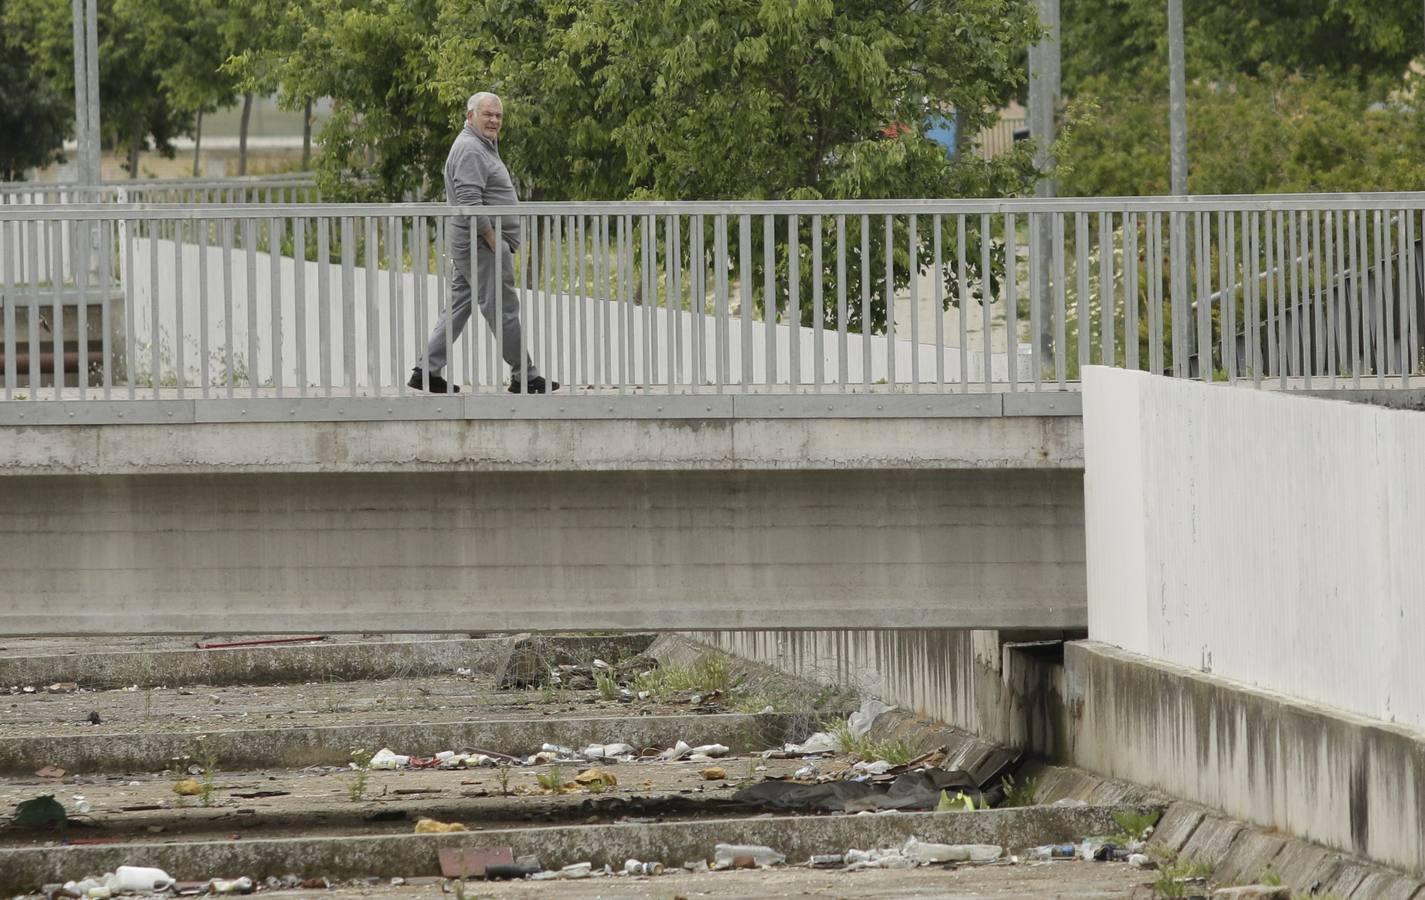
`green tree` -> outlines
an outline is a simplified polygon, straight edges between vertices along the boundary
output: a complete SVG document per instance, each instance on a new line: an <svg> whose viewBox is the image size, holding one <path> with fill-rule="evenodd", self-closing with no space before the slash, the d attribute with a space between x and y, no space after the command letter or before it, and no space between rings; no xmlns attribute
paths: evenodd
<svg viewBox="0 0 1425 900"><path fill-rule="evenodd" d="M72 102L67 106L51 82L36 73L29 53L7 34L0 32L0 180L19 180L26 169L45 166L63 159L62 144L71 127Z"/></svg>
<svg viewBox="0 0 1425 900"><path fill-rule="evenodd" d="M1188 123L1191 192L1201 194L1414 190L1425 186L1425 124L1413 108L1398 102L1384 102L1349 79L1293 74L1267 66L1259 76L1193 82L1189 86ZM1062 151L1067 170L1061 183L1064 192L1078 196L1163 194L1167 191L1169 146L1166 85L1160 77L1129 86L1098 79L1088 82L1100 91L1096 116L1076 129Z"/></svg>
<svg viewBox="0 0 1425 900"><path fill-rule="evenodd" d="M145 12L124 4L99 4L99 74L102 109L101 124L103 141L127 154L130 177L137 177L138 153L150 148L170 157L174 154L172 139L191 130L191 116L172 103L162 81L162 72L172 63L176 49L174 42L150 42ZM66 103L72 116L73 76L72 18L70 4L61 0L7 0L4 10L4 25L32 57L36 76L47 80Z"/></svg>
<svg viewBox="0 0 1425 900"><path fill-rule="evenodd" d="M1394 82L1419 50L1422 26L1419 4L1406 0L1183 0L1186 58L1190 77L1235 74L1257 76L1265 67L1308 72L1322 70L1351 78L1360 86L1382 77ZM1147 72L1166 68L1166 4L1159 0L1065 0L1062 6L1065 90L1076 94L1092 76L1105 76L1117 81L1135 81Z"/></svg>

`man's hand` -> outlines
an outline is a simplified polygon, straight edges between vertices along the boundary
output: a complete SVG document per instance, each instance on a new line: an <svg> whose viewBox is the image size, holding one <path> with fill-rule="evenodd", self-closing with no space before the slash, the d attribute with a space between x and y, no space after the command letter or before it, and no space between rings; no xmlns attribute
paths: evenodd
<svg viewBox="0 0 1425 900"><path fill-rule="evenodd" d="M484 232L482 236L489 248L493 251L497 249L497 239L495 231L493 229L489 229Z"/></svg>

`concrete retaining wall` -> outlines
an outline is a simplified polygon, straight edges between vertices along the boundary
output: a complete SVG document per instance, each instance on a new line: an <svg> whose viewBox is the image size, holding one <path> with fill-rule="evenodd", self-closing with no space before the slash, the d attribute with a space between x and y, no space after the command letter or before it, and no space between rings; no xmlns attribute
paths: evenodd
<svg viewBox="0 0 1425 900"><path fill-rule="evenodd" d="M1089 368L1085 376L1085 488L1091 637L1134 652L1372 717L1425 729L1425 607L1420 601L1425 559L1417 544L1425 530L1425 470L1419 458L1425 443L1425 415L1245 389L1229 389L1113 369Z"/></svg>
<svg viewBox="0 0 1425 900"><path fill-rule="evenodd" d="M332 630L403 631L813 628L836 622L861 627L1080 627L1084 624L1081 510L1075 473L1048 471L851 471L833 472L496 472L104 476L66 475L0 479L0 634L319 633Z"/></svg>
<svg viewBox="0 0 1425 900"><path fill-rule="evenodd" d="M1425 734L1260 690L1088 641L1066 645L1065 670L1072 762L1107 776L1136 782L1219 809L1235 817L1425 875Z"/></svg>

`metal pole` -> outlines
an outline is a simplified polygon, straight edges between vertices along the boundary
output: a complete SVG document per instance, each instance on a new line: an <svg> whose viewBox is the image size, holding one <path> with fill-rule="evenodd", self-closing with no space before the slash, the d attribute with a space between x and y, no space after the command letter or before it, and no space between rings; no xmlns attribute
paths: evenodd
<svg viewBox="0 0 1425 900"><path fill-rule="evenodd" d="M1041 173L1050 173L1054 164L1051 148L1056 136L1056 116L1060 92L1060 0L1036 0L1040 23L1048 30L1045 39L1030 48L1029 107L1030 134L1037 147L1036 164ZM1038 273L1038 292L1029 294L1032 308L1047 311L1049 292L1052 286L1050 270L1052 231L1052 216L1038 216L1039 236L1032 244L1036 252L1029 262ZM1051 316L1041 315L1037 317L1040 327L1035 339L1040 349L1040 359L1047 362L1053 359L1054 337ZM1036 185L1035 196L1043 198L1056 196L1057 186L1052 176L1045 174ZM1012 346L1007 349L1011 359L1015 358L1016 348ZM961 318L967 313L962 307Z"/></svg>
<svg viewBox="0 0 1425 900"><path fill-rule="evenodd" d="M89 146L88 85L86 54L87 42L85 22L85 0L72 0L72 23L74 76L76 156L78 180L81 184L91 184Z"/></svg>
<svg viewBox="0 0 1425 900"><path fill-rule="evenodd" d="M97 22L97 0L87 0L86 42L87 88L86 94L88 147L92 183L96 185L102 183L100 110Z"/></svg>
<svg viewBox="0 0 1425 900"><path fill-rule="evenodd" d="M1185 79L1185 61L1182 0L1168 0L1168 32L1170 78L1171 191L1173 195L1188 195L1188 166Z"/></svg>

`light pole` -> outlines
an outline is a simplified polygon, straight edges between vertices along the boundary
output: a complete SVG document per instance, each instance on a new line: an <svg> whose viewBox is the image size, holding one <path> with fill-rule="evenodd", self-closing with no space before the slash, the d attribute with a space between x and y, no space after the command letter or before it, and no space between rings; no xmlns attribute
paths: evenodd
<svg viewBox="0 0 1425 900"><path fill-rule="evenodd" d="M1182 0L1168 0L1168 37L1170 82L1171 194L1188 195L1188 166L1185 79L1184 27L1183 23Z"/></svg>
<svg viewBox="0 0 1425 900"><path fill-rule="evenodd" d="M1056 135L1056 116L1061 87L1060 0L1035 0L1040 22L1047 30L1046 37L1029 50L1029 130L1037 149L1035 164L1041 173L1049 173L1055 163L1051 150ZM1029 261L1033 274L1030 282L1038 287L1031 297L1031 320L1035 319L1034 311L1046 313L1037 317L1039 328L1034 336L1042 361L1054 359L1054 321L1047 313L1049 306L1052 224L1050 216L1039 214L1031 232L1031 256ZM1054 197L1057 192L1056 181L1049 175L1042 175L1034 188L1036 197Z"/></svg>
<svg viewBox="0 0 1425 900"><path fill-rule="evenodd" d="M100 104L98 78L97 0L72 0L77 158L80 184L96 185L102 180L100 146Z"/></svg>

